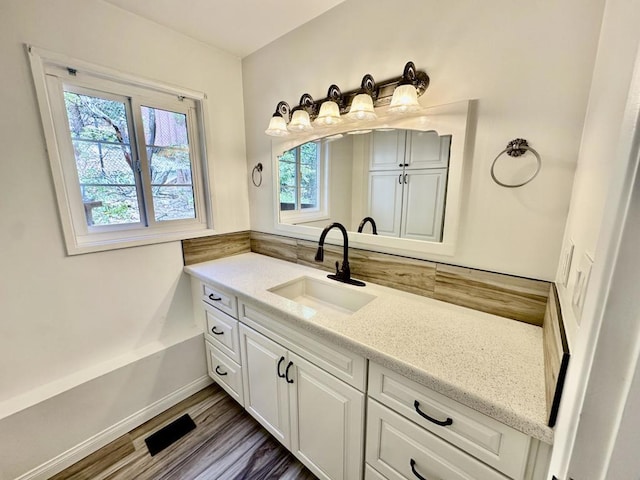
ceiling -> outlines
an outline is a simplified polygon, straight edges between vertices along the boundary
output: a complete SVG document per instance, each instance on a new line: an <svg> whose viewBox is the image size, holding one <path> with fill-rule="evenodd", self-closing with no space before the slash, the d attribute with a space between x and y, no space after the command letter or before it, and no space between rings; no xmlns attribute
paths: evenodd
<svg viewBox="0 0 640 480"><path fill-rule="evenodd" d="M120 0L104 0L109 3L228 52L242 58L343 2L343 0Z"/></svg>

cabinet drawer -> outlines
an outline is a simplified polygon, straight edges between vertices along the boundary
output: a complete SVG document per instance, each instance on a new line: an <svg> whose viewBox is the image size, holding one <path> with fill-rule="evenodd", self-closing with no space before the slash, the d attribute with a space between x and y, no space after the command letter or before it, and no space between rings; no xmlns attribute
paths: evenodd
<svg viewBox="0 0 640 480"><path fill-rule="evenodd" d="M209 342L237 363L240 363L239 332L238 329L238 321L226 314L204 303L206 323L206 337Z"/></svg>
<svg viewBox="0 0 640 480"><path fill-rule="evenodd" d="M434 435L373 400L370 400L368 409L366 461L385 477L390 480L415 480L419 478L445 480L506 480L506 477ZM370 473L370 478L377 478Z"/></svg>
<svg viewBox="0 0 640 480"><path fill-rule="evenodd" d="M238 316L237 297L227 292L223 289L204 284L201 284L201 288L202 300L224 312L237 320Z"/></svg>
<svg viewBox="0 0 640 480"><path fill-rule="evenodd" d="M395 372L371 362L369 374L369 395L422 427L430 431L511 477L519 480L523 478L530 441L530 437L476 411L412 381ZM439 425L420 414L418 410L433 419L442 422L452 420L449 425Z"/></svg>
<svg viewBox="0 0 640 480"><path fill-rule="evenodd" d="M311 334L286 325L283 321L261 311L249 304L240 301L240 321L268 337L279 344L296 353L348 384L363 392L365 391L366 371L366 362L365 358L312 336Z"/></svg>
<svg viewBox="0 0 640 480"><path fill-rule="evenodd" d="M242 367L232 360L206 340L205 344L207 353L208 374L239 403L244 406L243 386L242 377Z"/></svg>
<svg viewBox="0 0 640 480"><path fill-rule="evenodd" d="M387 480L386 478L379 473L369 465L365 463L365 473L364 480Z"/></svg>

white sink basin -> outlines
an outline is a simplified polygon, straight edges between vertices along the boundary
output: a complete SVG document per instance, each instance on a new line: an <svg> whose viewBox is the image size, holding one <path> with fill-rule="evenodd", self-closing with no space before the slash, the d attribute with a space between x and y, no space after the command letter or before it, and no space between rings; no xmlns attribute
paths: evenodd
<svg viewBox="0 0 640 480"><path fill-rule="evenodd" d="M269 291L317 311L336 312L350 314L355 312L376 298L375 296L361 291L356 290L338 282L324 281L304 276L272 288Z"/></svg>

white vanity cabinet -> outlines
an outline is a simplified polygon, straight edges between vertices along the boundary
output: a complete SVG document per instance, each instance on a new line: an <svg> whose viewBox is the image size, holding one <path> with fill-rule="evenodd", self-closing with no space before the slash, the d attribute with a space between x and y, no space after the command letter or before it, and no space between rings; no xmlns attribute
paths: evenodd
<svg viewBox="0 0 640 480"><path fill-rule="evenodd" d="M528 436L430 389L416 383L399 374L372 362L369 371L369 375L366 460L371 470L365 478L377 478L376 474L391 480L399 480L420 478L461 480L496 479L532 480L544 478L548 450Z"/></svg>
<svg viewBox="0 0 640 480"><path fill-rule="evenodd" d="M237 297L225 290L193 280L192 285L197 293L195 297L197 310L202 314L205 332L205 347L207 358L207 367L209 376L211 377L240 404L244 406L244 395L242 377L242 368L240 360L239 323L237 319L238 309Z"/></svg>
<svg viewBox="0 0 640 480"><path fill-rule="evenodd" d="M364 393L332 375L305 358L317 358L318 354L324 357L324 362L333 362L335 356L351 355L307 337L303 345L296 345L296 353L276 342L290 343L291 339L283 337L276 320L246 304L241 304L240 309L246 313L242 318L260 329L262 334L243 323L240 327L240 339L242 356L245 408L255 418L317 476L324 480L356 480L362 478L363 457ZM312 344L311 350L305 349Z"/></svg>
<svg viewBox="0 0 640 480"><path fill-rule="evenodd" d="M342 346L339 336L336 343L313 331L317 326L309 322L281 319L276 308L247 296L239 298L223 287L211 286L193 278L194 300L203 323L209 375L320 479L327 480L544 480L548 469L550 446L406 377Z"/></svg>

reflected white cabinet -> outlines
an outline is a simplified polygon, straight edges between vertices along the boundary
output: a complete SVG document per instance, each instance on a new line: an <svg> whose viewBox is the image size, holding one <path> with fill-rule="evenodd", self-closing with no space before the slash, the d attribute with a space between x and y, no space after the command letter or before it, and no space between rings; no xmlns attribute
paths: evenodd
<svg viewBox="0 0 640 480"><path fill-rule="evenodd" d="M400 233L402 213L403 183L403 174L395 171L384 170L369 173L369 208L368 215L374 218L377 226L377 231L379 235L399 237Z"/></svg>
<svg viewBox="0 0 640 480"><path fill-rule="evenodd" d="M371 137L369 173L368 210L367 214L375 219L378 235L406 238L427 241L440 241L442 236L450 144L451 136L439 136L435 131L395 131L374 131Z"/></svg>
<svg viewBox="0 0 640 480"><path fill-rule="evenodd" d="M411 131L399 130L383 131L375 130L370 137L370 158L369 169L372 171L405 169L417 169L448 168L449 154L451 139L451 135L440 136L434 131Z"/></svg>
<svg viewBox="0 0 640 480"><path fill-rule="evenodd" d="M369 193L369 215L375 219L379 235L391 236L429 241L440 241L442 233L444 206L446 190L447 168L436 169L395 171L387 170L370 172Z"/></svg>
<svg viewBox="0 0 640 480"><path fill-rule="evenodd" d="M324 480L352 480L361 479L363 459L364 394L251 328L241 324L240 331L244 386L245 408L257 420L317 476Z"/></svg>

